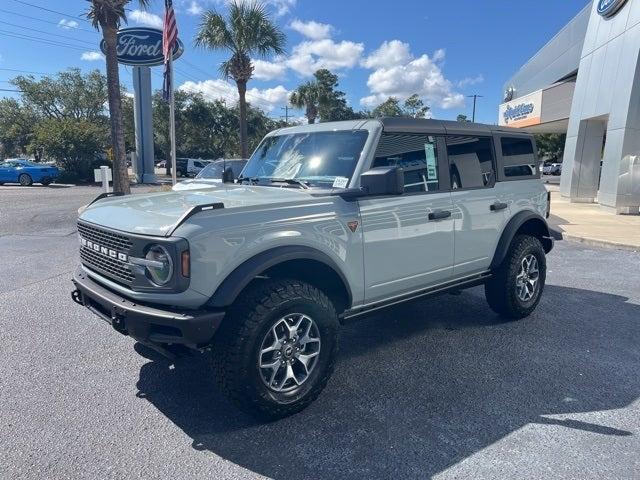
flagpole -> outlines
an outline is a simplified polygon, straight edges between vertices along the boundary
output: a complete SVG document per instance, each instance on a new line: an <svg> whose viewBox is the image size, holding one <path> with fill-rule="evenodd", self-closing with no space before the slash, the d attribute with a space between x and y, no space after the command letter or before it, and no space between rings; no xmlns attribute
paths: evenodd
<svg viewBox="0 0 640 480"><path fill-rule="evenodd" d="M170 139L171 161L172 185L176 185L177 181L177 174L176 170L177 166L176 155L175 122L175 104L173 82L173 48L169 55L169 69L168 73L169 77L170 117Z"/></svg>

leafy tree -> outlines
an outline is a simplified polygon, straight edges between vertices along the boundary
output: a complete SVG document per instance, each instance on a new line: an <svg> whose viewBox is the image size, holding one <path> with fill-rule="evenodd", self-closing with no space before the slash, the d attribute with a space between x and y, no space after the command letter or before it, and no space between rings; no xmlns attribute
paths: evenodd
<svg viewBox="0 0 640 480"><path fill-rule="evenodd" d="M227 18L213 10L209 10L202 15L202 20L195 38L195 45L213 50L227 49L232 56L221 64L220 71L227 78L232 78L236 83L239 95L240 151L243 158L248 157L247 109L246 96L247 82L251 79L254 68L251 61L251 56L256 54L263 57L269 54L283 54L287 37L271 20L263 4L236 0L229 7Z"/></svg>
<svg viewBox="0 0 640 480"><path fill-rule="evenodd" d="M538 152L541 158L553 160L562 159L566 140L566 134L540 134L535 136Z"/></svg>
<svg viewBox="0 0 640 480"><path fill-rule="evenodd" d="M125 148L127 152L132 151L136 149L135 134L134 104L132 96L122 95L122 106L123 126L125 142Z"/></svg>
<svg viewBox="0 0 640 480"><path fill-rule="evenodd" d="M117 32L122 21L126 21L125 8L132 0L87 0L90 4L87 16L95 29L101 29L106 51L106 65L109 111L110 113L111 141L114 154L113 163L113 187L115 192L130 193L129 179L126 163L126 154L121 105L121 92L117 56ZM148 0L138 0L138 4L143 8L147 8Z"/></svg>
<svg viewBox="0 0 640 480"><path fill-rule="evenodd" d="M318 82L306 82L298 87L297 89L292 92L289 98L290 103L295 107L305 109L305 115L307 118L309 124L314 124L318 114L320 92L320 88Z"/></svg>
<svg viewBox="0 0 640 480"><path fill-rule="evenodd" d="M392 96L374 108L370 115L375 118L386 117L398 117L421 118L425 118L430 110L430 107L425 105L421 98L417 94L413 94L405 100L402 104L398 98Z"/></svg>
<svg viewBox="0 0 640 480"><path fill-rule="evenodd" d="M200 94L178 90L175 97L176 109L176 150L178 156L210 159L239 157L241 153L239 140L236 134L239 120L239 105L229 106L222 100L208 100ZM154 130L154 139L156 155L160 158L168 158L169 136L168 105L162 99L161 91L157 91L152 98ZM270 119L259 109L247 104L247 112L248 151L253 150L268 131L285 126L284 122L276 122Z"/></svg>
<svg viewBox="0 0 640 480"><path fill-rule="evenodd" d="M430 107L425 105L422 100L417 94L413 94L405 100L404 105L404 114L414 118L425 118L427 114L430 110Z"/></svg>
<svg viewBox="0 0 640 480"><path fill-rule="evenodd" d="M23 104L30 108L40 116L44 118L54 118L59 119L66 118L94 120L102 121L105 117L105 110L104 106L107 100L107 80L97 69L87 74L82 74L79 68L71 68L66 71L60 72L54 77L45 76L36 81L33 76L19 76L13 79L12 83L21 91Z"/></svg>
<svg viewBox="0 0 640 480"><path fill-rule="evenodd" d="M4 98L0 100L0 158L26 154L33 135L33 128L39 119L35 112L30 108L23 105L13 98Z"/></svg>
<svg viewBox="0 0 640 480"><path fill-rule="evenodd" d="M159 90L154 93L152 100L152 112L155 156L166 159L168 163L170 159L170 141L169 104L162 99L162 92ZM184 121L183 112L186 106L190 94L181 90L174 91L175 115L176 156L184 156L181 147L184 142L184 138L189 127Z"/></svg>
<svg viewBox="0 0 640 480"><path fill-rule="evenodd" d="M464 123L465 122L471 122L468 119L467 115L461 114L460 113L457 117L457 121L460 122Z"/></svg>
<svg viewBox="0 0 640 480"><path fill-rule="evenodd" d="M35 129L33 145L43 149L49 157L55 159L57 164L80 179L85 180L92 178L94 163L103 153L107 143L108 129L103 125L87 119L63 118L48 118L39 123Z"/></svg>
<svg viewBox="0 0 640 480"><path fill-rule="evenodd" d="M387 100L375 107L371 113L374 118L389 117L401 117L405 115L401 107L399 99L395 97L389 97Z"/></svg>
<svg viewBox="0 0 640 480"><path fill-rule="evenodd" d="M338 77L327 69L319 69L314 73L315 81L318 86L319 95L318 112L322 122L353 119L361 117L350 107L347 104L345 93L338 89Z"/></svg>

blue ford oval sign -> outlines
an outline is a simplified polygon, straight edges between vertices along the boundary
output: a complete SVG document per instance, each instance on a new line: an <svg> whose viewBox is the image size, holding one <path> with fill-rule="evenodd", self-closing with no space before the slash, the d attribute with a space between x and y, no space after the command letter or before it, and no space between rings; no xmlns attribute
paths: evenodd
<svg viewBox="0 0 640 480"><path fill-rule="evenodd" d="M597 10L600 15L606 18L613 17L611 16L615 15L626 2L628 0L598 0Z"/></svg>
<svg viewBox="0 0 640 480"><path fill-rule="evenodd" d="M117 36L117 54L118 62L126 65L143 66L151 66L163 64L162 40L162 31L157 29L144 27L134 27L119 30ZM182 42L178 39L174 48L173 55L174 60L182 54L184 49ZM106 46L103 39L100 44L101 51L106 54Z"/></svg>

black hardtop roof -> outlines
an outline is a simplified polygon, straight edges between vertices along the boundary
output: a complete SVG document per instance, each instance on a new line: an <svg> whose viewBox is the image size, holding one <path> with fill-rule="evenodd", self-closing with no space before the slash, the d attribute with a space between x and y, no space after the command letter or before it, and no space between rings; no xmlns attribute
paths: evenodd
<svg viewBox="0 0 640 480"><path fill-rule="evenodd" d="M501 133L525 135L530 135L529 133L520 129L469 122L464 122L429 119L423 119L400 117L385 117L380 119L385 131L392 132L417 133L447 134L456 135L490 135L494 133Z"/></svg>

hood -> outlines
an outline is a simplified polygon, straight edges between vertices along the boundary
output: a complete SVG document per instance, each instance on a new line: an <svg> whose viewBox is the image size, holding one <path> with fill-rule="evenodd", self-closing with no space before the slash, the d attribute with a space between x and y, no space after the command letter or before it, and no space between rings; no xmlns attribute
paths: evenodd
<svg viewBox="0 0 640 480"><path fill-rule="evenodd" d="M87 207L80 216L82 220L118 230L145 235L163 236L172 230L181 217L194 206L216 203L223 203L225 209L281 203L306 201L312 197L305 191L292 188L281 188L269 186L255 186L231 184L217 187L209 185L199 190L188 190L105 198Z"/></svg>

